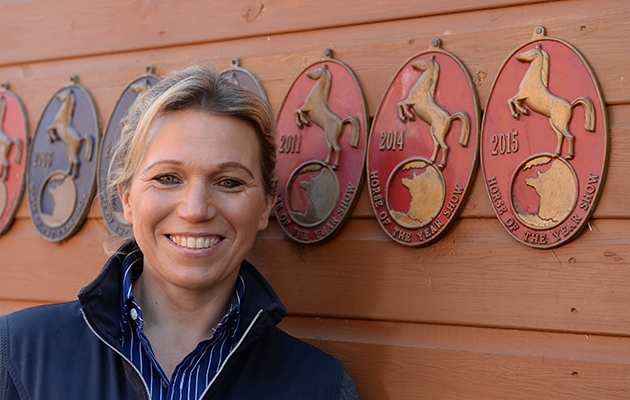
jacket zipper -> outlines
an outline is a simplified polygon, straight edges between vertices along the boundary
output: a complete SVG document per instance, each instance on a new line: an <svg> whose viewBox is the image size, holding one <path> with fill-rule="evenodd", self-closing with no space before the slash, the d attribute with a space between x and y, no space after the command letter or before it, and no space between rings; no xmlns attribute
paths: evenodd
<svg viewBox="0 0 630 400"><path fill-rule="evenodd" d="M135 365L122 353L102 338L93 328L87 319L82 308L81 312L86 323L95 336L115 352L126 362L131 366L141 380L144 386L146 395L148 400L152 400L150 396L150 391L147 384L142 375Z"/></svg>
<svg viewBox="0 0 630 400"><path fill-rule="evenodd" d="M240 347L244 340L248 335L250 331L254 325L258 320L262 314L264 310L260 309L250 324L237 344L234 348L229 354L221 366L219 370L215 375L204 391L199 399L203 400L206 394L220 375L232 357Z"/></svg>

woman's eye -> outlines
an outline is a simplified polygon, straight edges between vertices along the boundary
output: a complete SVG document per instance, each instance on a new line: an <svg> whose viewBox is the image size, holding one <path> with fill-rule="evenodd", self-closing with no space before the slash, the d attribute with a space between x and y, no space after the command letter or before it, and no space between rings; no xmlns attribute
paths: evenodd
<svg viewBox="0 0 630 400"><path fill-rule="evenodd" d="M240 181L235 179L229 178L225 179L223 179L220 183L221 186L228 188L236 188L242 186L243 183Z"/></svg>
<svg viewBox="0 0 630 400"><path fill-rule="evenodd" d="M160 183L167 184L173 184L177 182L177 179L172 175L162 175L157 177L154 179Z"/></svg>

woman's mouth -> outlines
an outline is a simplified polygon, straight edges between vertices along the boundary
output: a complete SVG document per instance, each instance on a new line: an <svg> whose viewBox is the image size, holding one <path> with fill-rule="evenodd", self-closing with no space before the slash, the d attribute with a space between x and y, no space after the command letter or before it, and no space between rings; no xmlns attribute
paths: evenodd
<svg viewBox="0 0 630 400"><path fill-rule="evenodd" d="M204 249L212 247L218 243L221 239L217 237L194 237L188 236L170 235L166 235L172 242L181 247L191 249Z"/></svg>

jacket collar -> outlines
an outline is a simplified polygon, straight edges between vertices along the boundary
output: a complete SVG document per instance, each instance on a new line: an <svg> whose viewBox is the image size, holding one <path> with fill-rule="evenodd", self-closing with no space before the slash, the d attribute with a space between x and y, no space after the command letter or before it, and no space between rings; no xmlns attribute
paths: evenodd
<svg viewBox="0 0 630 400"><path fill-rule="evenodd" d="M122 269L123 261L127 254L137 248L136 242L130 241L121 246L107 262L97 277L79 292L78 296L81 307L87 321L99 336L117 349L121 349L120 343L121 331L120 325L121 313ZM241 322L236 336L240 338L248 331L248 336L242 344L243 348L259 337L269 329L275 326L288 314L286 309L270 285L255 267L247 261L242 261L240 273L245 282L246 291L241 304ZM255 326L249 327L261 310L261 315L256 321Z"/></svg>

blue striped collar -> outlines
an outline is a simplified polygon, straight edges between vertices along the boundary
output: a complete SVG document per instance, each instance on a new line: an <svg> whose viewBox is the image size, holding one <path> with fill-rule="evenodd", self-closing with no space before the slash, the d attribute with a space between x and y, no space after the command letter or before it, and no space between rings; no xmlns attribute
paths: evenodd
<svg viewBox="0 0 630 400"><path fill-rule="evenodd" d="M122 307L121 314L121 330L124 332L129 325L129 321L130 313L138 313L133 319L138 329L142 330L144 325L141 308L133 293L132 286L133 282L142 274L143 268L143 255L139 248L136 247L126 256L123 262L123 286L121 303ZM233 319L230 336L234 344L237 342L236 334L240 319L241 301L243 297L245 289L245 284L243 279L239 272L235 292L228 312L214 329L215 332L226 328L229 321Z"/></svg>

